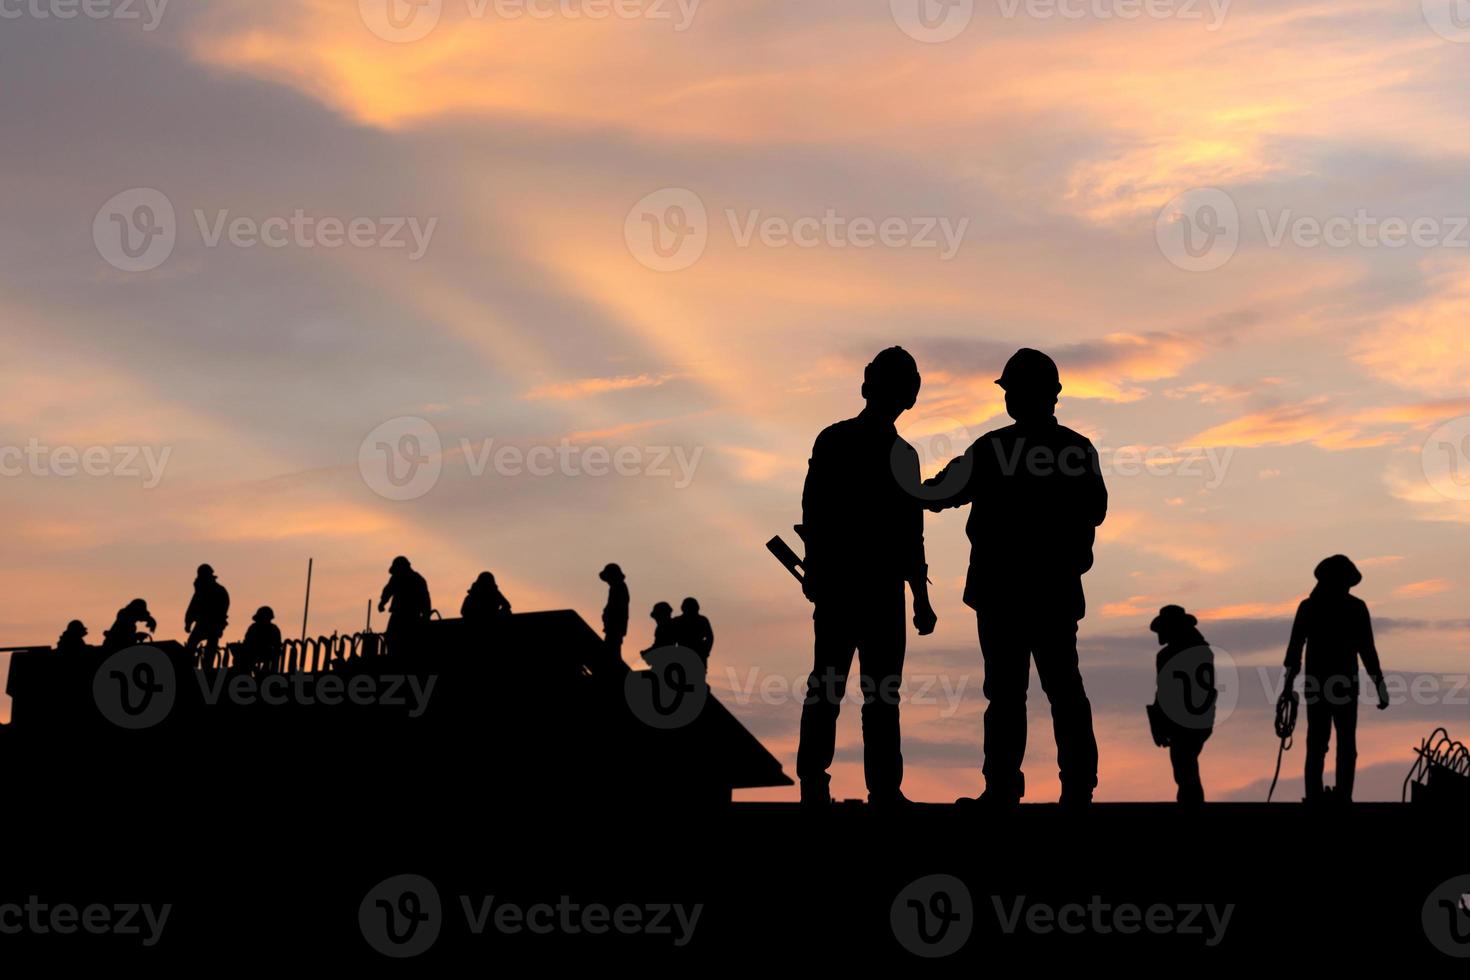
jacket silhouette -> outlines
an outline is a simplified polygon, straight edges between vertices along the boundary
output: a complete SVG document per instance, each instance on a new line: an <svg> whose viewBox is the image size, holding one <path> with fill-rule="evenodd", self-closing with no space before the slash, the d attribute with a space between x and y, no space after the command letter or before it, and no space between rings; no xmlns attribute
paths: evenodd
<svg viewBox="0 0 1470 980"><path fill-rule="evenodd" d="M619 565L609 562L599 574L599 578L608 585L608 599L602 613L602 621L605 642L611 654L620 658L622 645L627 633L628 627L630 597L624 574Z"/></svg>
<svg viewBox="0 0 1470 980"><path fill-rule="evenodd" d="M252 618L252 624L247 630L243 641L241 662L236 665L252 672L264 670L277 663L281 653L283 644L281 630L273 623L274 613L270 606L262 606Z"/></svg>
<svg viewBox="0 0 1470 980"><path fill-rule="evenodd" d="M112 627L104 632L103 651L109 653L128 648L138 643L139 632L137 626L140 622L145 623L150 634L157 630L157 622L148 609L146 601L140 598L132 600L129 604L118 611Z"/></svg>
<svg viewBox="0 0 1470 980"><path fill-rule="evenodd" d="M914 594L914 624L922 636L932 632L936 621L928 597L918 454L896 433L895 420L915 403L922 382L915 361L902 347L881 351L865 369L862 395L867 404L859 415L823 429L813 445L803 493L801 535L806 547L804 591L814 604L814 662L803 703L797 764L803 803L821 805L830 801L828 769L833 762L837 721L855 651L859 660L865 776L870 803L903 803L899 695L906 642L904 583Z"/></svg>
<svg viewBox="0 0 1470 980"><path fill-rule="evenodd" d="M201 665L207 668L213 667L218 654L219 642L227 625L230 600L228 592L218 581L211 566L204 563L198 567L193 595L185 613L185 628L189 635L185 648L192 654L198 652L201 658Z"/></svg>
<svg viewBox="0 0 1470 980"><path fill-rule="evenodd" d="M474 627L489 627L511 616L511 605L499 589L492 573L487 571L481 573L468 591L461 607L461 616Z"/></svg>
<svg viewBox="0 0 1470 980"><path fill-rule="evenodd" d="M672 606L668 603L662 601L655 604L650 613L655 622L655 630L652 645L643 651L644 654L666 647L679 645L680 636L678 627L673 616Z"/></svg>
<svg viewBox="0 0 1470 980"><path fill-rule="evenodd" d="M1319 802L1324 798L1323 770L1333 728L1337 733L1335 801L1345 803L1351 800L1355 776L1356 736L1359 690L1359 659L1377 688L1379 710L1387 708L1389 701L1366 603L1348 591L1363 580L1360 572L1347 556L1336 555L1323 560L1314 572L1318 585L1298 607L1285 660L1286 686L1289 690L1305 661L1304 697L1307 716L1305 787L1307 802Z"/></svg>
<svg viewBox="0 0 1470 980"><path fill-rule="evenodd" d="M1187 804L1200 804L1205 801L1198 760L1214 726L1217 695L1213 652L1197 627L1197 619L1175 604L1162 608L1150 626L1162 646L1156 657L1156 696L1149 713L1156 745L1168 748L1177 790L1176 801Z"/></svg>
<svg viewBox="0 0 1470 980"><path fill-rule="evenodd" d="M714 639L710 620L701 614L698 601L691 597L682 601L681 608L681 615L674 619L675 634L679 644L695 651L707 666Z"/></svg>
<svg viewBox="0 0 1470 980"><path fill-rule="evenodd" d="M407 558L399 555L389 567L390 577L381 594L378 609L382 613L391 601L392 609L385 632L390 652L403 652L406 647L411 647L432 613L432 605L428 586L423 576L413 570Z"/></svg>
<svg viewBox="0 0 1470 980"><path fill-rule="evenodd" d="M58 653L71 654L85 652L89 649L85 641L88 631L83 623L78 620L71 620L65 630L59 637L55 648Z"/></svg>
<svg viewBox="0 0 1470 980"><path fill-rule="evenodd" d="M985 434L924 485L931 510L972 505L965 529L972 548L963 601L976 611L985 676L984 769L986 803L1014 804L1024 795L1023 761L1027 736L1026 700L1031 660L1051 705L1064 804L1088 803L1097 781L1097 752L1090 707L1078 666L1077 628L1086 611L1081 578L1092 566L1096 529L1106 517L1107 495L1096 450L1085 437L1059 424L1054 414L1061 383L1055 363L1044 353L1024 348L1011 357L997 383L1005 390L1007 410L1015 424Z"/></svg>

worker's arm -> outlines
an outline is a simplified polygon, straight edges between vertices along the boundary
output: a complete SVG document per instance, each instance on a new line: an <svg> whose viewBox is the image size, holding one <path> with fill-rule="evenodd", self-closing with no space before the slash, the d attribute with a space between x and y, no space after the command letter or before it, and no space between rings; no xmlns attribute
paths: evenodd
<svg viewBox="0 0 1470 980"><path fill-rule="evenodd" d="M1360 631L1359 652L1365 668L1373 682L1378 699L1378 710L1385 710L1390 703L1379 656L1376 648L1370 614L1366 604L1362 604Z"/></svg>
<svg viewBox="0 0 1470 980"><path fill-rule="evenodd" d="M934 476L923 482L925 506L928 510L937 512L971 503L975 498L977 450L981 443L978 439L960 456L954 458Z"/></svg>
<svg viewBox="0 0 1470 980"><path fill-rule="evenodd" d="M387 604L394 594L394 583L391 578L384 587L381 593L378 605L378 610L380 613L384 611Z"/></svg>
<svg viewBox="0 0 1470 980"><path fill-rule="evenodd" d="M901 517L905 524L903 529L905 576L913 595L914 625L920 636L932 634L938 621L928 594L927 567L924 538L924 509L917 497L905 498ZM919 485L920 470L918 454L909 447L899 465L903 469L899 475L901 484L906 487Z"/></svg>
<svg viewBox="0 0 1470 980"><path fill-rule="evenodd" d="M1306 640L1308 600L1304 600L1299 606L1294 620L1284 664L1286 671L1285 689L1289 689L1301 668L1303 651Z"/></svg>
<svg viewBox="0 0 1470 980"><path fill-rule="evenodd" d="M1101 469L1099 456L1094 446L1088 441L1085 448L1086 456L1086 473L1083 480L1085 490L1083 499L1084 505L1083 518L1092 527L1099 527L1105 521L1108 505L1108 493Z"/></svg>

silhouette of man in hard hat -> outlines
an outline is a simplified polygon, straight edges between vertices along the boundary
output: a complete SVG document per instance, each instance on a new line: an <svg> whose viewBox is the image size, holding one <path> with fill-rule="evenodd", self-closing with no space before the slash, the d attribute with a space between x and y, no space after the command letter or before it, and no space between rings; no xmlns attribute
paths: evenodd
<svg viewBox="0 0 1470 980"><path fill-rule="evenodd" d="M279 661L283 643L281 630L274 622L274 612L270 606L261 606L252 618L252 625L247 629L243 643L243 654L239 666L250 672L263 672Z"/></svg>
<svg viewBox="0 0 1470 980"><path fill-rule="evenodd" d="M492 573L485 571L480 574L467 592L461 607L461 617L473 628L479 630L492 629L509 618L512 612L511 605L499 588Z"/></svg>
<svg viewBox="0 0 1470 980"><path fill-rule="evenodd" d="M392 609L385 633L390 654L409 652L432 614L432 602L425 578L414 570L406 557L398 556L391 563L389 571L390 577L381 594L377 610L382 613L391 601Z"/></svg>
<svg viewBox="0 0 1470 980"><path fill-rule="evenodd" d="M714 640L712 627L708 618L701 614L698 600L688 596L681 604L681 614L674 619L675 631L679 644L695 651L707 667Z"/></svg>
<svg viewBox="0 0 1470 980"><path fill-rule="evenodd" d="M57 640L56 651L63 654L76 654L86 652L88 648L85 641L88 631L84 624L79 620L72 620Z"/></svg>
<svg viewBox="0 0 1470 980"><path fill-rule="evenodd" d="M146 623L148 633L154 633L157 628L156 620L149 610L146 601L138 597L118 611L112 627L104 632L103 652L110 653L136 645L139 640L138 622Z"/></svg>
<svg viewBox="0 0 1470 980"><path fill-rule="evenodd" d="M1089 803L1097 780L1097 752L1090 707L1078 666L1077 628L1086 611L1081 578L1092 566L1095 531L1106 515L1107 495L1096 450L1085 437L1057 423L1054 410L1062 387L1055 362L1042 352L1024 348L1011 357L997 383L1005 390L1006 409L1015 424L985 434L925 485L934 510L971 504L966 529L972 548L963 601L976 610L985 675L984 764L985 804L1015 805L1025 792L1021 767L1026 745L1026 698L1032 659L1051 706L1064 804Z"/></svg>
<svg viewBox="0 0 1470 980"><path fill-rule="evenodd" d="M1373 634L1369 610L1365 602L1349 592L1362 581L1362 575L1350 559L1340 554L1324 559L1315 569L1316 588L1298 607L1285 660L1285 689L1289 691L1302 667L1304 649L1306 673L1304 688L1307 716L1305 790L1307 803L1324 802L1323 770L1332 732L1337 729L1336 787L1331 796L1333 802L1350 803L1354 786L1359 685L1359 656L1376 689L1379 710L1389 707L1389 698Z"/></svg>
<svg viewBox="0 0 1470 980"><path fill-rule="evenodd" d="M185 614L185 629L189 633L185 649L192 655L198 654L200 666L210 670L214 667L218 656L220 640L227 625L230 600L228 592L218 581L212 566L202 563L198 568L194 585L194 592Z"/></svg>
<svg viewBox="0 0 1470 980"><path fill-rule="evenodd" d="M628 628L630 596L623 571L617 563L608 563L599 574L599 578L608 585L608 599L602 613L603 633L608 652L614 657L621 660L621 650Z"/></svg>
<svg viewBox="0 0 1470 980"><path fill-rule="evenodd" d="M1199 766L1200 754L1213 729L1217 697L1213 652L1198 628L1198 619L1179 605L1166 605L1150 625L1150 630L1156 634L1160 645L1156 658L1156 697L1148 709L1154 744L1168 749L1177 790L1176 799L1180 804L1197 805L1205 801Z"/></svg>
<svg viewBox="0 0 1470 980"><path fill-rule="evenodd" d="M865 776L870 803L880 805L903 804L899 695L906 642L904 582L913 590L914 624L920 635L931 634L937 621L928 597L918 453L896 433L895 420L915 404L922 380L913 357L898 346L881 351L866 368L861 393L867 404L856 417L830 425L818 435L812 450L802 499L803 523L798 529L806 545L804 592L814 603L814 664L803 705L797 765L803 804L824 805L830 801L828 769L833 761L837 721L855 651L859 660Z"/></svg>

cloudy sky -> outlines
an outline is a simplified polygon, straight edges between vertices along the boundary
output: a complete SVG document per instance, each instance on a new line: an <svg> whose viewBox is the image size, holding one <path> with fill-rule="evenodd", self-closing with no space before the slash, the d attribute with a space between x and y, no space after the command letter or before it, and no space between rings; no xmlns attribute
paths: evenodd
<svg viewBox="0 0 1470 980"><path fill-rule="evenodd" d="M815 432L858 410L861 367L877 349L900 342L919 358L925 388L902 428L931 466L1003 419L993 377L1016 346L1048 349L1064 372L1060 416L1100 446L1112 495L1081 635L1102 745L1101 799L1172 798L1167 758L1148 742L1141 706L1152 697L1151 613L1173 601L1201 614L1239 696L1202 758L1211 797L1263 798L1276 750L1269 714L1291 614L1320 558L1340 550L1360 561L1387 668L1402 675L1391 711L1362 710L1360 798L1396 798L1415 743L1437 723L1470 734L1464 556L1470 537L1470 264L1470 25L1449 2L1240 0L682 0L151 0L0 0L0 315L11 383L0 400L0 464L7 522L0 623L3 646L50 642L73 616L99 634L128 598L146 596L167 635L179 636L194 565L209 560L234 594L236 635L257 605L272 604L291 633L314 557L312 632L358 628L394 554L409 554L448 611L480 569L493 569L517 609L573 607L594 623L605 595L596 570L615 559L629 572L639 649L653 602L698 595L717 630L713 684L792 772L800 681L809 661L810 609L762 544L798 520L800 485ZM908 795L938 801L979 789L981 682L972 616L959 602L967 550L960 512L927 522L940 630L909 645ZM1055 762L1035 684L1031 797L1055 794ZM834 790L862 795L857 716L844 713ZM1299 792L1300 748L1285 766Z"/></svg>

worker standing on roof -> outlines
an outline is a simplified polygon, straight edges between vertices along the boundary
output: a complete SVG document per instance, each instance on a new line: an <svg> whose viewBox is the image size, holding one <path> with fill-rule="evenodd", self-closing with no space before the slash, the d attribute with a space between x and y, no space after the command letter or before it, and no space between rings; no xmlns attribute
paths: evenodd
<svg viewBox="0 0 1470 980"><path fill-rule="evenodd" d="M197 569L194 592L185 614L185 630L189 633L185 649L192 655L198 654L200 667L212 669L217 661L220 642L227 624L230 599L228 591L219 583L211 565L202 563Z"/></svg>
<svg viewBox="0 0 1470 980"><path fill-rule="evenodd" d="M599 578L608 585L608 599L602 613L604 639L609 652L621 660L621 648L628 629L630 597L624 574L619 564L609 562L599 574Z"/></svg>
<svg viewBox="0 0 1470 980"><path fill-rule="evenodd" d="M392 562L389 570L390 578L381 593L378 612L385 612L391 600L392 608L385 634L390 652L404 652L412 647L432 612L432 603L426 580L414 570L406 557L398 556Z"/></svg>
<svg viewBox="0 0 1470 980"><path fill-rule="evenodd" d="M803 523L799 529L806 546L804 593L814 604L814 657L802 709L797 764L803 804L821 807L831 802L829 769L834 759L836 727L855 652L859 661L865 772L869 803L882 806L904 804L898 703L906 643L905 582L913 594L913 622L920 636L932 633L937 620L928 596L923 530L924 514L918 494L920 463L916 450L896 433L895 420L915 404L921 382L915 359L899 346L881 351L865 368L861 393L867 404L856 417L830 425L818 435L812 450L802 498Z"/></svg>

